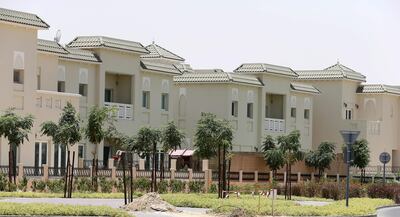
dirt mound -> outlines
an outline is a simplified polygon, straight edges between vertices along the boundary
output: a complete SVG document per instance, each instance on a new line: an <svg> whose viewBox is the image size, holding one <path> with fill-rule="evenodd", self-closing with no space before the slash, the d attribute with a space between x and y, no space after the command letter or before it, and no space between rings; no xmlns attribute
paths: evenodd
<svg viewBox="0 0 400 217"><path fill-rule="evenodd" d="M148 193L144 195L143 196L133 200L132 202L122 207L124 209L130 211L147 211L174 212L178 212L176 208L170 204L162 200L158 193Z"/></svg>

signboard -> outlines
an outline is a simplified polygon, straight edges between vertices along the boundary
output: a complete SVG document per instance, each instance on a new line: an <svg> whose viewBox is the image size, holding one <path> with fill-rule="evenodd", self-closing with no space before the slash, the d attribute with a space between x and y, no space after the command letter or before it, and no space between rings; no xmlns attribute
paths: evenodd
<svg viewBox="0 0 400 217"><path fill-rule="evenodd" d="M384 164L388 163L389 161L390 163L391 158L390 154L387 152L382 152L379 157L380 162Z"/></svg>

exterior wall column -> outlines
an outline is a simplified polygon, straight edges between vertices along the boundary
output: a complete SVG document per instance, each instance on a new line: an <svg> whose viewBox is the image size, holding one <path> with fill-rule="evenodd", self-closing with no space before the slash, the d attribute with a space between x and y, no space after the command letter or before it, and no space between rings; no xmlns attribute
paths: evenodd
<svg viewBox="0 0 400 217"><path fill-rule="evenodd" d="M273 181L273 171L270 171L269 174L269 182L272 183Z"/></svg>
<svg viewBox="0 0 400 217"><path fill-rule="evenodd" d="M139 170L143 171L144 169L145 171L145 159L141 158L139 160Z"/></svg>
<svg viewBox="0 0 400 217"><path fill-rule="evenodd" d="M133 166L132 169L132 174L133 180L136 180L137 178L137 170L135 166Z"/></svg>
<svg viewBox="0 0 400 217"><path fill-rule="evenodd" d="M23 164L24 163L19 163L18 166L18 179L22 179L24 175Z"/></svg>
<svg viewBox="0 0 400 217"><path fill-rule="evenodd" d="M176 165L177 159L171 159L170 169L172 169L176 171Z"/></svg>
<svg viewBox="0 0 400 217"><path fill-rule="evenodd" d="M207 170L208 171L204 171L204 193L207 193L209 188L209 171Z"/></svg>
<svg viewBox="0 0 400 217"><path fill-rule="evenodd" d="M49 175L49 168L47 164L43 164L42 166L43 168L43 178L42 176L43 181L48 181Z"/></svg>
<svg viewBox="0 0 400 217"><path fill-rule="evenodd" d="M300 183L301 181L301 172L298 172L297 175L297 182Z"/></svg>
<svg viewBox="0 0 400 217"><path fill-rule="evenodd" d="M109 158L108 161L108 168L114 168L114 159L113 158Z"/></svg>
<svg viewBox="0 0 400 217"><path fill-rule="evenodd" d="M176 170L174 169L170 169L170 179L173 180L175 179L175 174Z"/></svg>
<svg viewBox="0 0 400 217"><path fill-rule="evenodd" d="M209 168L209 160L207 159L203 159L202 162L202 171L204 172L208 170Z"/></svg>
<svg viewBox="0 0 400 217"><path fill-rule="evenodd" d="M188 169L189 177L189 181L190 183L193 179L193 169Z"/></svg>
<svg viewBox="0 0 400 217"><path fill-rule="evenodd" d="M254 174L254 182L257 183L258 183L258 171L255 171Z"/></svg>
<svg viewBox="0 0 400 217"><path fill-rule="evenodd" d="M311 181L314 181L315 179L314 172L312 172L311 175Z"/></svg>
<svg viewBox="0 0 400 217"><path fill-rule="evenodd" d="M284 176L283 179L284 177L283 182L286 183L287 178L287 174L288 173L284 172Z"/></svg>
<svg viewBox="0 0 400 217"><path fill-rule="evenodd" d="M239 172L239 183L242 183L243 179L243 172L241 169Z"/></svg>

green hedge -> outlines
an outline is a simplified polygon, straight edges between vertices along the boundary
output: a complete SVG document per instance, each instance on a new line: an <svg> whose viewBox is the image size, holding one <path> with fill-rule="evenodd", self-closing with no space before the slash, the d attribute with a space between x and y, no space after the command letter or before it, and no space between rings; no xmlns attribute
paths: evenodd
<svg viewBox="0 0 400 217"><path fill-rule="evenodd" d="M7 215L30 216L106 216L125 217L132 216L123 210L111 208L107 206L81 206L71 205L49 204L38 203L24 204L18 203L0 202L0 215Z"/></svg>

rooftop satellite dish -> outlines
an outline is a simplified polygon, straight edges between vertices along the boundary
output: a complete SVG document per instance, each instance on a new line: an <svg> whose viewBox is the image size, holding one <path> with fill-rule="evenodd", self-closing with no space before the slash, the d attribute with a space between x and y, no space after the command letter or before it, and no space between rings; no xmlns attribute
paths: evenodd
<svg viewBox="0 0 400 217"><path fill-rule="evenodd" d="M61 30L57 30L56 34L54 38L54 41L58 43L60 42L61 36Z"/></svg>

